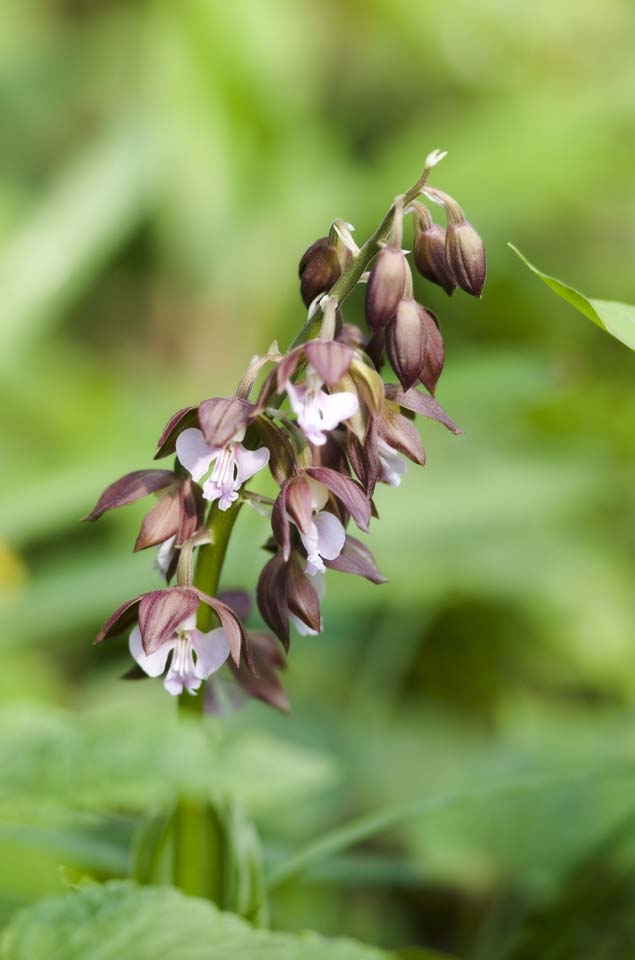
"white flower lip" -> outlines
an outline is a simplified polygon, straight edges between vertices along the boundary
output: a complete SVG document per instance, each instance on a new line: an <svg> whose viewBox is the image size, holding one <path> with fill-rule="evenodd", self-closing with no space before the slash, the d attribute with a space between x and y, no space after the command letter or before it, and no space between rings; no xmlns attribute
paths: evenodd
<svg viewBox="0 0 635 960"><path fill-rule="evenodd" d="M129 638L130 653L144 672L151 677L161 676L166 670L168 656L172 653L170 665L164 678L164 687L173 696L181 694L184 690L191 694L195 694L205 679L220 668L229 657L230 649L225 631L221 627L207 632L199 631L196 627L196 618L192 617L178 628L173 637L152 654L146 654L143 649L141 632L138 626L133 629Z"/></svg>
<svg viewBox="0 0 635 960"><path fill-rule="evenodd" d="M238 492L243 483L264 467L269 461L269 451L265 446L255 450L247 450L240 441L234 439L222 447L212 447L206 442L200 429L188 428L179 435L176 442L176 454L182 465L188 470L195 481L199 481L212 469L210 475L203 485L203 497L211 502L218 500L220 510L227 510L238 498Z"/></svg>
<svg viewBox="0 0 635 960"><path fill-rule="evenodd" d="M308 440L315 445L322 446L328 441L326 434L344 421L355 415L359 406L358 398L355 394L345 391L327 394L322 388L322 380L309 365L306 383L296 386L289 380L285 386L291 406L298 419L298 425Z"/></svg>

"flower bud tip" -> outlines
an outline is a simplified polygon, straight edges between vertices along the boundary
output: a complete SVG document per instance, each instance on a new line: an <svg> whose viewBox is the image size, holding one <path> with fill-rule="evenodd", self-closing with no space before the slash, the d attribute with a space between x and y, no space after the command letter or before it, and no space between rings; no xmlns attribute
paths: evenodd
<svg viewBox="0 0 635 960"><path fill-rule="evenodd" d="M435 149L426 158L425 165L425 169L428 170L435 166L444 159L447 155L447 151Z"/></svg>

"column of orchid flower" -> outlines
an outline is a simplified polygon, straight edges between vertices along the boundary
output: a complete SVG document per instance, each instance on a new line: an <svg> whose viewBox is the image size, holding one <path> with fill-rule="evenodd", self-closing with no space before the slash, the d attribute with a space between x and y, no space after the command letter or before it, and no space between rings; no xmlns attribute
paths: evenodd
<svg viewBox="0 0 635 960"><path fill-rule="evenodd" d="M430 171L445 154L433 152L416 184L395 201L371 238L359 249L353 239L350 225L336 219L329 233L310 246L300 261L301 293L309 315L292 349L282 356L276 349L252 361L233 396L208 399L174 413L159 439L156 460L175 455L173 469L140 470L122 477L105 490L87 520L154 492L160 497L143 521L134 550L158 547L156 566L168 585L124 602L102 626L97 642L129 630L129 648L138 672L163 679L167 692L197 697L211 708L219 706L220 669L227 664L232 698L240 691L285 711L288 703L276 672L286 660L270 633L246 631L249 600L243 592L217 593L220 569L237 510L247 502L270 518L269 557L257 582L257 604L263 620L288 654L292 627L301 635L321 633L323 626L320 608L327 569L359 575L377 584L384 582L367 547L348 532L351 522L365 533L375 513L372 498L377 483L399 486L408 460L424 465L426 456L413 421L415 413L437 420L454 433L459 430L433 397L444 363L444 344L436 316L414 300L411 269L402 244L403 219L410 214L414 221L414 263L422 275L451 294L457 286L480 297L485 278L485 254L480 238L452 197L426 185ZM368 333L343 322L340 307L357 283L367 280L365 310ZM273 501L246 486L268 465L279 489ZM448 227L434 223L422 197L444 207ZM398 382L384 382L381 373L387 360ZM262 382L261 372L268 363L273 367ZM205 501L212 505L206 518Z"/></svg>

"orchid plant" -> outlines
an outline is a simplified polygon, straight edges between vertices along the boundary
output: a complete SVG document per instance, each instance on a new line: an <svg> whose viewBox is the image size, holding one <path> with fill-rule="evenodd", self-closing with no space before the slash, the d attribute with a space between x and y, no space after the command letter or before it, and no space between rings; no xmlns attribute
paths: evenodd
<svg viewBox="0 0 635 960"><path fill-rule="evenodd" d="M158 441L156 460L174 456L173 468L137 470L113 482L102 494L87 520L154 493L159 498L143 521L134 549L158 548L156 567L166 586L123 602L99 631L97 643L126 632L133 664L131 675L162 678L167 693L178 697L182 711L201 714L244 696L255 697L282 711L289 709L279 675L290 649L291 634L317 635L325 628L321 610L328 570L362 576L376 585L385 582L366 544L348 532L352 523L365 534L376 514L372 499L377 483L400 486L409 460L423 466L426 455L413 421L416 414L438 421L453 433L461 432L434 397L446 355L437 316L415 300L408 252L402 248L404 217L414 219L414 263L421 274L451 295L457 287L480 298L487 273L483 243L454 199L427 184L431 171L446 154L436 150L427 157L421 177L404 195L398 196L371 237L359 249L350 224L335 219L328 234L314 242L300 259L300 292L308 313L302 328L286 354L274 344L265 355L252 358L233 396L207 399L172 415ZM256 588L257 606L269 632L246 630L250 599L244 591L218 592L222 566L236 518L243 504L254 506L263 517L263 542L268 555ZM190 893L201 892L191 861L196 860L197 822L190 809L182 812L176 844L187 835L191 857L176 849L174 882ZM358 283L366 283L365 330L344 321L341 308ZM279 488L275 500L265 497L250 486L267 467ZM423 198L445 208L447 228L435 223Z"/></svg>

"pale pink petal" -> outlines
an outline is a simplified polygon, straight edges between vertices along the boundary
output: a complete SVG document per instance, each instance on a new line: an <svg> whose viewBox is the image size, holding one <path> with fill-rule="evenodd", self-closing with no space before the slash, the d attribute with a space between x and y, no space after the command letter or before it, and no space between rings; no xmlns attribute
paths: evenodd
<svg viewBox="0 0 635 960"><path fill-rule="evenodd" d="M321 557L328 560L333 560L337 558L341 552L343 548L345 540L345 531L341 522L336 516L329 512L323 511L315 517L314 523L318 534L318 552Z"/></svg>
<svg viewBox="0 0 635 960"><path fill-rule="evenodd" d="M266 466L269 460L270 453L266 447L262 447L256 450L249 450L239 443L234 444L234 454L237 467L235 486L238 487L260 470Z"/></svg>
<svg viewBox="0 0 635 960"><path fill-rule="evenodd" d="M180 672L170 669L164 681L164 687L171 695L176 696L180 695L184 690L193 695L201 686L201 679L196 676L193 671Z"/></svg>
<svg viewBox="0 0 635 960"><path fill-rule="evenodd" d="M308 626L294 614L289 614L289 620L296 630L301 636L317 636L321 631L318 631Z"/></svg>
<svg viewBox="0 0 635 960"><path fill-rule="evenodd" d="M312 584L320 600L323 600L326 592L325 576L325 572L324 571L311 575Z"/></svg>
<svg viewBox="0 0 635 960"><path fill-rule="evenodd" d="M312 509L316 514L323 509L327 502L329 497L329 491L326 485L306 475L305 479L309 486L311 497Z"/></svg>
<svg viewBox="0 0 635 960"><path fill-rule="evenodd" d="M219 508L223 511L227 510L238 498L238 493L233 490L228 490L221 488L214 480L209 480L204 484L203 491L203 495L209 502L213 502L218 499L219 501Z"/></svg>
<svg viewBox="0 0 635 960"><path fill-rule="evenodd" d="M220 668L228 658L230 651L229 644L225 632L222 628L217 628L208 632L203 632L196 630L192 631L191 638L192 644L197 656L196 664L194 669L197 677L201 679L205 679Z"/></svg>
<svg viewBox="0 0 635 960"><path fill-rule="evenodd" d="M296 415L300 415L303 411L304 403L303 403L307 388L302 386L298 387L294 386L291 381L286 381L285 388L293 411Z"/></svg>
<svg viewBox="0 0 635 960"><path fill-rule="evenodd" d="M396 487L400 485L402 476L406 473L407 465L404 459L399 455L397 451L384 441L379 438L378 447L378 453L381 470L381 480L392 486Z"/></svg>
<svg viewBox="0 0 635 960"><path fill-rule="evenodd" d="M146 674L151 677L157 677L164 673L169 653L174 647L174 642L163 643L153 654L146 655L143 649L140 628L136 625L129 636L129 649L132 656L137 663Z"/></svg>
<svg viewBox="0 0 635 960"><path fill-rule="evenodd" d="M322 445L327 441L322 429L322 417L319 406L319 397L322 392L319 388L312 389L304 385L296 387L288 380L286 387L292 409L297 415L300 428L308 440L315 445Z"/></svg>
<svg viewBox="0 0 635 960"><path fill-rule="evenodd" d="M312 522L308 530L304 533L300 531L300 537L307 554L307 566L305 570L306 574L313 575L326 569L320 556L318 547L319 539L319 533L315 522Z"/></svg>
<svg viewBox="0 0 635 960"><path fill-rule="evenodd" d="M350 392L340 392L329 394L321 391L318 397L318 405L322 421L321 425L323 430L332 430L341 422L353 416L358 410L359 404L357 396Z"/></svg>
<svg viewBox="0 0 635 960"><path fill-rule="evenodd" d="M154 566L163 577L166 577L172 562L174 554L174 547L176 539L176 534L160 544L156 557Z"/></svg>
<svg viewBox="0 0 635 960"><path fill-rule="evenodd" d="M201 431L196 428L188 428L178 435L176 442L176 454L179 461L189 472L195 481L200 480L208 470L212 461L218 455L218 448L210 447L206 442Z"/></svg>

